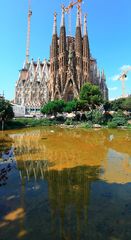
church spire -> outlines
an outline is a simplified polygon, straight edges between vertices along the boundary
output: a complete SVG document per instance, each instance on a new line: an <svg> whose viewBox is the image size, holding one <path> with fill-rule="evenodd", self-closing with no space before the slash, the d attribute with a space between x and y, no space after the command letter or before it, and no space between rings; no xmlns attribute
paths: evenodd
<svg viewBox="0 0 131 240"><path fill-rule="evenodd" d="M80 8L78 8L77 13L76 28L75 40L75 44L76 54L77 52L80 56L81 58L82 56L82 38L81 31L80 16Z"/></svg>
<svg viewBox="0 0 131 240"><path fill-rule="evenodd" d="M87 30L87 14L85 14L84 17L84 22L83 37L83 68L84 82L90 82L90 55L89 42Z"/></svg>
<svg viewBox="0 0 131 240"><path fill-rule="evenodd" d="M59 47L59 53L65 53L66 51L66 36L65 21L65 15L64 17L65 13L64 15L65 10L64 9L64 5L62 5L62 10L61 23L60 32Z"/></svg>
<svg viewBox="0 0 131 240"><path fill-rule="evenodd" d="M76 27L75 42L75 54L76 68L77 74L76 72L78 79L78 88L80 91L80 89L82 85L82 47L83 49L82 42L81 28L80 15L80 9L78 6L77 14Z"/></svg>
<svg viewBox="0 0 131 240"><path fill-rule="evenodd" d="M88 62L90 58L89 40L88 38L87 27L87 14L85 14L84 17L84 22L83 37L83 57L88 58Z"/></svg>
<svg viewBox="0 0 131 240"><path fill-rule="evenodd" d="M51 59L53 57L57 57L58 51L58 44L57 29L57 14L55 11L54 16L53 31L52 39L51 52L51 57L50 55Z"/></svg>
<svg viewBox="0 0 131 240"><path fill-rule="evenodd" d="M104 81L105 79L105 75L104 68L101 73L101 77Z"/></svg>
<svg viewBox="0 0 131 240"><path fill-rule="evenodd" d="M80 8L78 6L77 13L76 26L77 27L81 27L80 18Z"/></svg>
<svg viewBox="0 0 131 240"><path fill-rule="evenodd" d="M87 14L84 14L84 25L83 36L86 36L87 34Z"/></svg>
<svg viewBox="0 0 131 240"><path fill-rule="evenodd" d="M54 15L54 19L53 30L53 35L57 35L57 13L55 11Z"/></svg>
<svg viewBox="0 0 131 240"><path fill-rule="evenodd" d="M61 23L61 27L64 27L65 25L65 12L64 8L65 10L64 5L62 5L62 10Z"/></svg>

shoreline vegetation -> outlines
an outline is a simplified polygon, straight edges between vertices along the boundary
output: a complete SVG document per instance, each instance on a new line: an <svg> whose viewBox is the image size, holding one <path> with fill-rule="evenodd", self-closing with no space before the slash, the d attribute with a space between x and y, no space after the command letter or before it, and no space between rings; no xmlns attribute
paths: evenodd
<svg viewBox="0 0 131 240"><path fill-rule="evenodd" d="M41 107L41 113L38 118L37 115L31 118L14 118L13 110L11 104L8 100L2 99L0 101L0 129L3 130L17 129L21 128L43 126L54 126L54 125L62 127L74 128L78 127L87 128L124 128L131 129L131 95L126 98L122 98L111 101L105 101L100 90L98 86L93 85L89 83L85 83L81 89L79 99L73 99L72 101L66 102L63 100L58 100L50 101Z"/></svg>
<svg viewBox="0 0 131 240"><path fill-rule="evenodd" d="M119 117L119 118L115 120L109 121L107 123L103 123L103 124L98 121L87 121L86 119L82 119L85 117L83 115L81 120L77 120L70 117L65 119L64 117L60 116L59 117L53 118L35 119L37 118L20 118L12 119L12 120L5 123L4 130L11 130L34 127L41 127L48 126L46 127L53 126L58 126L61 128L87 128L85 129L92 128L98 128L96 129L105 128L111 128L116 129L114 128L121 129L131 129L131 120L125 120L125 118Z"/></svg>

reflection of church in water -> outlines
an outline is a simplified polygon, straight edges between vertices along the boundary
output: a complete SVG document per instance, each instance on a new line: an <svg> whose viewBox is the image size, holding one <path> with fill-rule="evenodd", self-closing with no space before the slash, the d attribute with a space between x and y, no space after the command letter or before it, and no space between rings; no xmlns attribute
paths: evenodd
<svg viewBox="0 0 131 240"><path fill-rule="evenodd" d="M91 187L91 182L98 180L99 176L99 168L94 166L80 166L69 169L64 169L60 171L56 170L50 169L51 164L47 161L42 160L38 161L30 161L18 161L18 166L22 182L26 186L28 179L28 183L34 182L34 187L36 184L36 189L39 185L42 187L42 182L48 182L48 198L50 209L50 216L48 216L48 220L49 230L47 226L42 226L48 229L48 233L46 237L50 234L50 239L81 239L85 239L83 234L89 231L87 227L88 223L88 211ZM40 203L41 212L39 210L37 214L37 209L35 209L35 213L44 225L44 218L47 217L43 210L44 206L44 201ZM39 195L37 199L37 205L39 202ZM30 224L30 220L28 220L28 224ZM40 212L43 213L39 216ZM42 188L41 193L42 195Z"/></svg>
<svg viewBox="0 0 131 240"><path fill-rule="evenodd" d="M95 59L91 57L89 45L88 35L87 28L87 22L86 15L84 16L83 35L81 29L80 10L78 9L77 13L76 26L76 30L75 37L66 35L65 18L64 14L64 9L62 9L61 23L60 30L60 36L58 36L57 31L57 16L58 15L54 14L54 22L53 29L52 42L50 48L50 60L42 62L39 60L36 62L32 61L25 64L23 68L20 72L19 78L16 84L15 103L25 105L26 109L40 109L41 105L48 102L50 100L59 99L63 99L66 101L72 100L74 98L79 98L80 90L84 83L89 82L92 84L97 84L100 88L103 96L106 100L108 97L108 89L106 83L106 78L104 73L104 69L101 73L97 67L97 63Z"/></svg>

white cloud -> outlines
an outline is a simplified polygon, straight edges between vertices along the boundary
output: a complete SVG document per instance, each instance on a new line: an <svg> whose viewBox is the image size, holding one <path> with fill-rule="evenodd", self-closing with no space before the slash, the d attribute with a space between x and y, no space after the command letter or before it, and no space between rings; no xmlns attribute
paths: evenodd
<svg viewBox="0 0 131 240"><path fill-rule="evenodd" d="M115 75L111 77L108 78L110 79L108 80L117 81L120 75L118 74Z"/></svg>
<svg viewBox="0 0 131 240"><path fill-rule="evenodd" d="M129 70L127 69L131 70L131 65L127 65L125 64L119 68L119 71L122 71L118 74L116 74L108 78L109 80L114 82L115 81L121 80L119 78L123 72L124 71ZM115 91L116 90L115 87L110 89L111 91ZM128 80L128 76L124 79L127 81Z"/></svg>
<svg viewBox="0 0 131 240"><path fill-rule="evenodd" d="M113 98L109 98L110 101L112 101L118 98L114 97Z"/></svg>
<svg viewBox="0 0 131 240"><path fill-rule="evenodd" d="M108 89L111 91L115 91L119 88L117 87L112 87Z"/></svg>
<svg viewBox="0 0 131 240"><path fill-rule="evenodd" d="M124 65L119 68L119 69L121 72L120 74L116 74L108 78L110 79L108 80L115 81L119 80L120 75L121 77L122 72L127 70L129 70L127 69L131 70L131 65L128 65L124 64ZM128 79L127 77L126 80Z"/></svg>
<svg viewBox="0 0 131 240"><path fill-rule="evenodd" d="M120 70L123 71L128 70L126 69L131 68L131 66L129 65L124 65L120 67Z"/></svg>

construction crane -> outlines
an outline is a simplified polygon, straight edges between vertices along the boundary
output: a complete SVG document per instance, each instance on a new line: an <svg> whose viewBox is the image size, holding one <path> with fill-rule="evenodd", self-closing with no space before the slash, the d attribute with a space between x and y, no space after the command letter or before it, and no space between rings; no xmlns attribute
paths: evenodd
<svg viewBox="0 0 131 240"><path fill-rule="evenodd" d="M65 12L67 12L75 6L75 5L83 3L82 2L82 0L78 0L75 2L71 1L69 5L65 8Z"/></svg>
<svg viewBox="0 0 131 240"><path fill-rule="evenodd" d="M68 14L68 18L69 30L69 35L71 35L71 12L72 8L76 5L78 5L78 8L81 15L81 6L80 6L83 0L76 0L78 1L73 2L75 1L70 1L69 5L66 7L64 7L64 11ZM81 16L80 14L80 18L81 20Z"/></svg>
<svg viewBox="0 0 131 240"><path fill-rule="evenodd" d="M30 26L32 13L31 8L31 0L28 0L28 20L27 35L26 50L26 63L29 63L29 55L30 41Z"/></svg>
<svg viewBox="0 0 131 240"><path fill-rule="evenodd" d="M122 84L122 97L125 98L126 97L125 86L125 81L127 77L128 72L131 71L131 66L128 66L130 67L126 67L128 68L124 70L123 71L118 78L118 80L120 80Z"/></svg>

